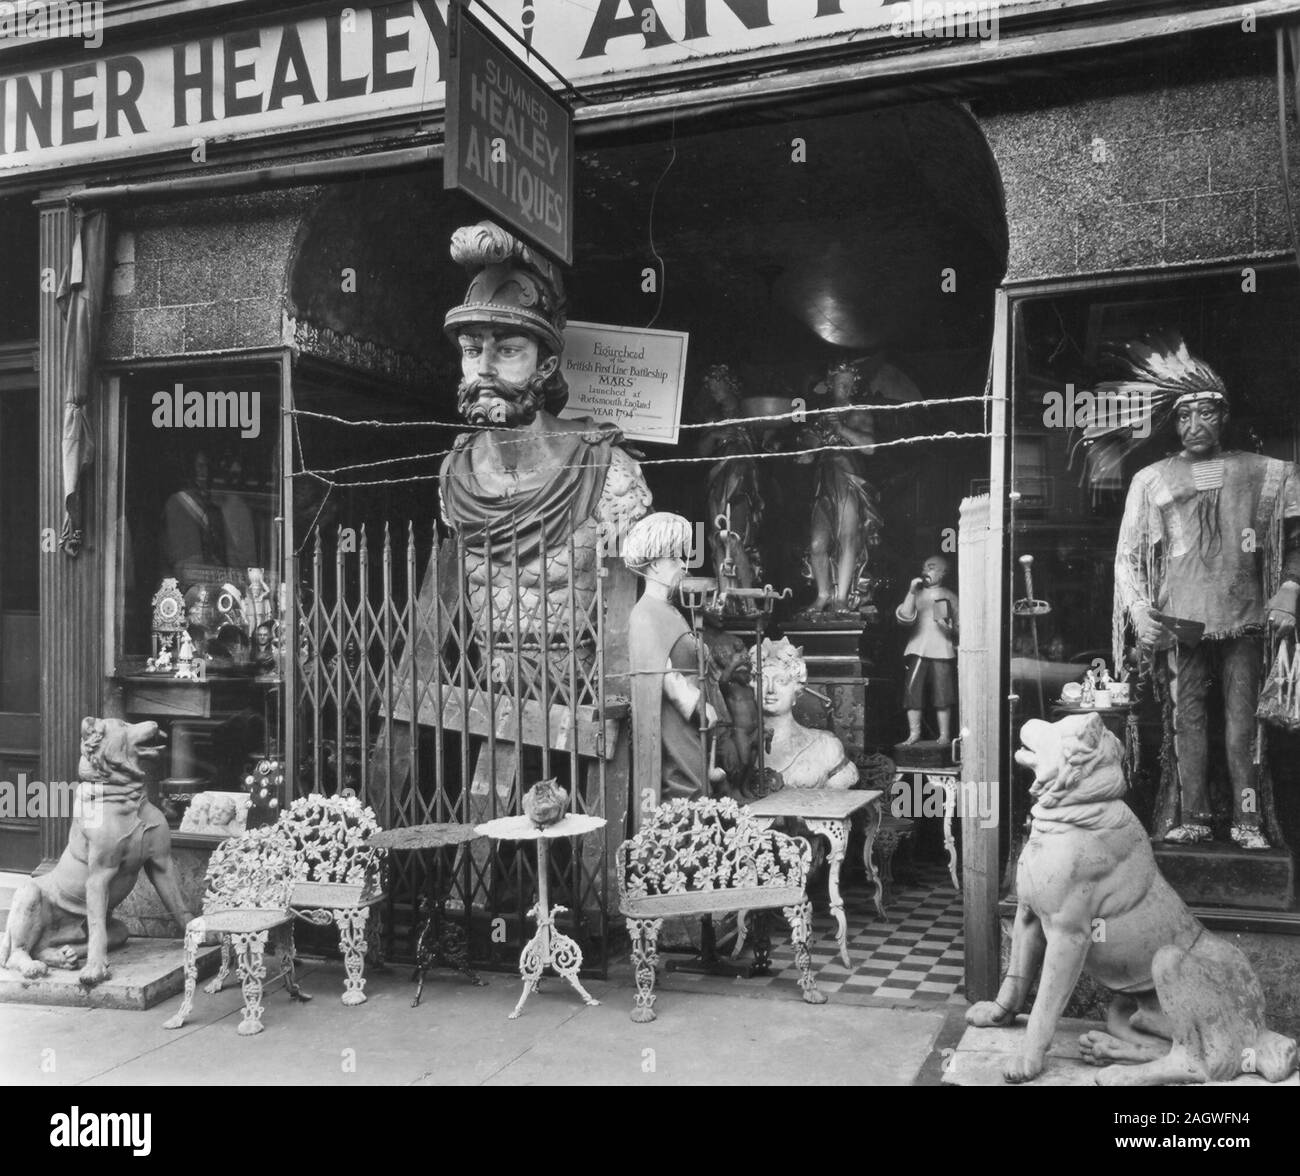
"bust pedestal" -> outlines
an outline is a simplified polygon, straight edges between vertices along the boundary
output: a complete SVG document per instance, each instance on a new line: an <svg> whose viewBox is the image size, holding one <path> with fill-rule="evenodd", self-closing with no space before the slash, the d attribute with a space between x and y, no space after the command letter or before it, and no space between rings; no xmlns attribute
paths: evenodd
<svg viewBox="0 0 1300 1176"><path fill-rule="evenodd" d="M800 619L782 627L783 635L801 649L808 668L807 686L830 699L829 707L815 696L805 695L798 705L796 716L803 725L831 730L841 740L851 760L860 761L867 750L881 747L888 736L881 723L892 714L888 701L896 692L895 680L865 675L860 650L864 620L869 628L876 622L872 616L856 622L839 616L822 620Z"/></svg>
<svg viewBox="0 0 1300 1176"><path fill-rule="evenodd" d="M891 754L896 766L901 769L924 768L946 768L955 766L952 756L951 741L931 740L921 740L913 744L899 743L894 745Z"/></svg>
<svg viewBox="0 0 1300 1176"><path fill-rule="evenodd" d="M1247 850L1227 842L1213 842L1190 845L1157 843L1152 846L1160 871L1187 904L1277 910L1292 910L1295 897L1295 864L1293 855L1288 849Z"/></svg>

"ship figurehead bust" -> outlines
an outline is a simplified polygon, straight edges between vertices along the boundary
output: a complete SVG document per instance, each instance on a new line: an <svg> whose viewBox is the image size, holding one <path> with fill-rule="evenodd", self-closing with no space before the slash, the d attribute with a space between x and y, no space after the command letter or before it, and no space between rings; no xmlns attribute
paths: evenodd
<svg viewBox="0 0 1300 1176"><path fill-rule="evenodd" d="M511 682L517 669L532 681L538 676L543 635L549 651L550 697L559 702L570 693L576 652L578 701L590 701L596 630L593 612L601 553L616 551L619 537L650 508L650 493L636 461L621 446L621 434L612 424L559 417L569 395L561 369L566 318L564 288L558 268L532 248L490 221L456 230L450 255L472 275L464 301L447 312L444 330L460 352L462 375L456 399L459 414L473 429L459 436L440 470L441 517L465 544L465 593L476 640L485 647L491 629L494 682Z"/></svg>

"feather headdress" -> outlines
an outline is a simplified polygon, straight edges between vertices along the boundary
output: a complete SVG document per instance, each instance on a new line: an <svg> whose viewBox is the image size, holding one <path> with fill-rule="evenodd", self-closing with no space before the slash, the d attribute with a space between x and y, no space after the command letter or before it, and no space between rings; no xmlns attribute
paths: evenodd
<svg viewBox="0 0 1300 1176"><path fill-rule="evenodd" d="M1227 403L1225 383L1209 365L1191 355L1181 335L1172 331L1160 331L1107 348L1107 353L1125 372L1124 377L1099 383L1075 412L1075 425L1080 434L1071 447L1071 463L1081 451L1084 463L1083 483L1095 490L1120 488L1123 460L1164 427L1178 404L1204 399Z"/></svg>

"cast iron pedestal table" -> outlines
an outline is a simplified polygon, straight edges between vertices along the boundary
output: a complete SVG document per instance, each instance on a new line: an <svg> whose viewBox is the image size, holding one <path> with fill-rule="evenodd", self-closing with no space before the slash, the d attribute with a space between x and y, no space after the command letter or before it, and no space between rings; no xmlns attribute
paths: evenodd
<svg viewBox="0 0 1300 1176"><path fill-rule="evenodd" d="M850 967L847 939L847 924L839 883L840 868L845 857L852 815L863 808L868 813L863 858L875 890L875 904L881 919L885 918L880 877L872 859L872 848L881 819L879 801L883 793L878 790L839 790L786 788L749 803L747 807L751 815L757 818L791 817L802 821L812 833L826 836L830 844L828 883L831 913L836 922L840 957L845 967ZM743 941L743 915L738 922L738 951Z"/></svg>
<svg viewBox="0 0 1300 1176"><path fill-rule="evenodd" d="M436 963L456 969L479 987L486 984L469 965L466 945L452 934L452 929L443 925L444 899L438 895L432 851L469 842L481 836L473 826L454 823L434 823L386 830L371 835L371 846L392 851L412 851L420 853L425 869L426 886L423 915L417 937L415 978L417 985L412 1007L420 1005L426 971Z"/></svg>
<svg viewBox="0 0 1300 1176"><path fill-rule="evenodd" d="M550 907L548 898L549 840L567 837L577 837L604 826L606 819L583 814L569 813L552 825L538 826L526 815L499 818L474 827L476 833L496 840L534 841L537 846L538 901L527 913L537 921L537 932L521 951L520 966L523 988L519 1001L508 1019L518 1018L529 995L536 990L546 967L551 967L577 991L587 1005L594 1006L600 1003L585 990L577 976L583 963L581 949L573 939L555 929L554 916L568 909L562 906Z"/></svg>
<svg viewBox="0 0 1300 1176"><path fill-rule="evenodd" d="M960 895L961 889L953 827L953 819L956 812L961 770L959 765L927 767L898 764L896 768L895 784L907 785L907 776L912 778L913 796L921 797L923 804L926 787L941 789L943 793L942 814L942 834L949 875L954 889Z"/></svg>

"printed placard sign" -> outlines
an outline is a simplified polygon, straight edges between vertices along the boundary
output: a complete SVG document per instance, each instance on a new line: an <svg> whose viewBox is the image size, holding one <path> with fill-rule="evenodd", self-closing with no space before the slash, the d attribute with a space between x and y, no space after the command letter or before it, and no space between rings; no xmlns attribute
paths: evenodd
<svg viewBox="0 0 1300 1176"><path fill-rule="evenodd" d="M576 417L588 416L617 424L628 439L674 445L678 439L689 334L681 332L571 321L566 328L563 373L570 389L569 401L561 416Z"/></svg>

